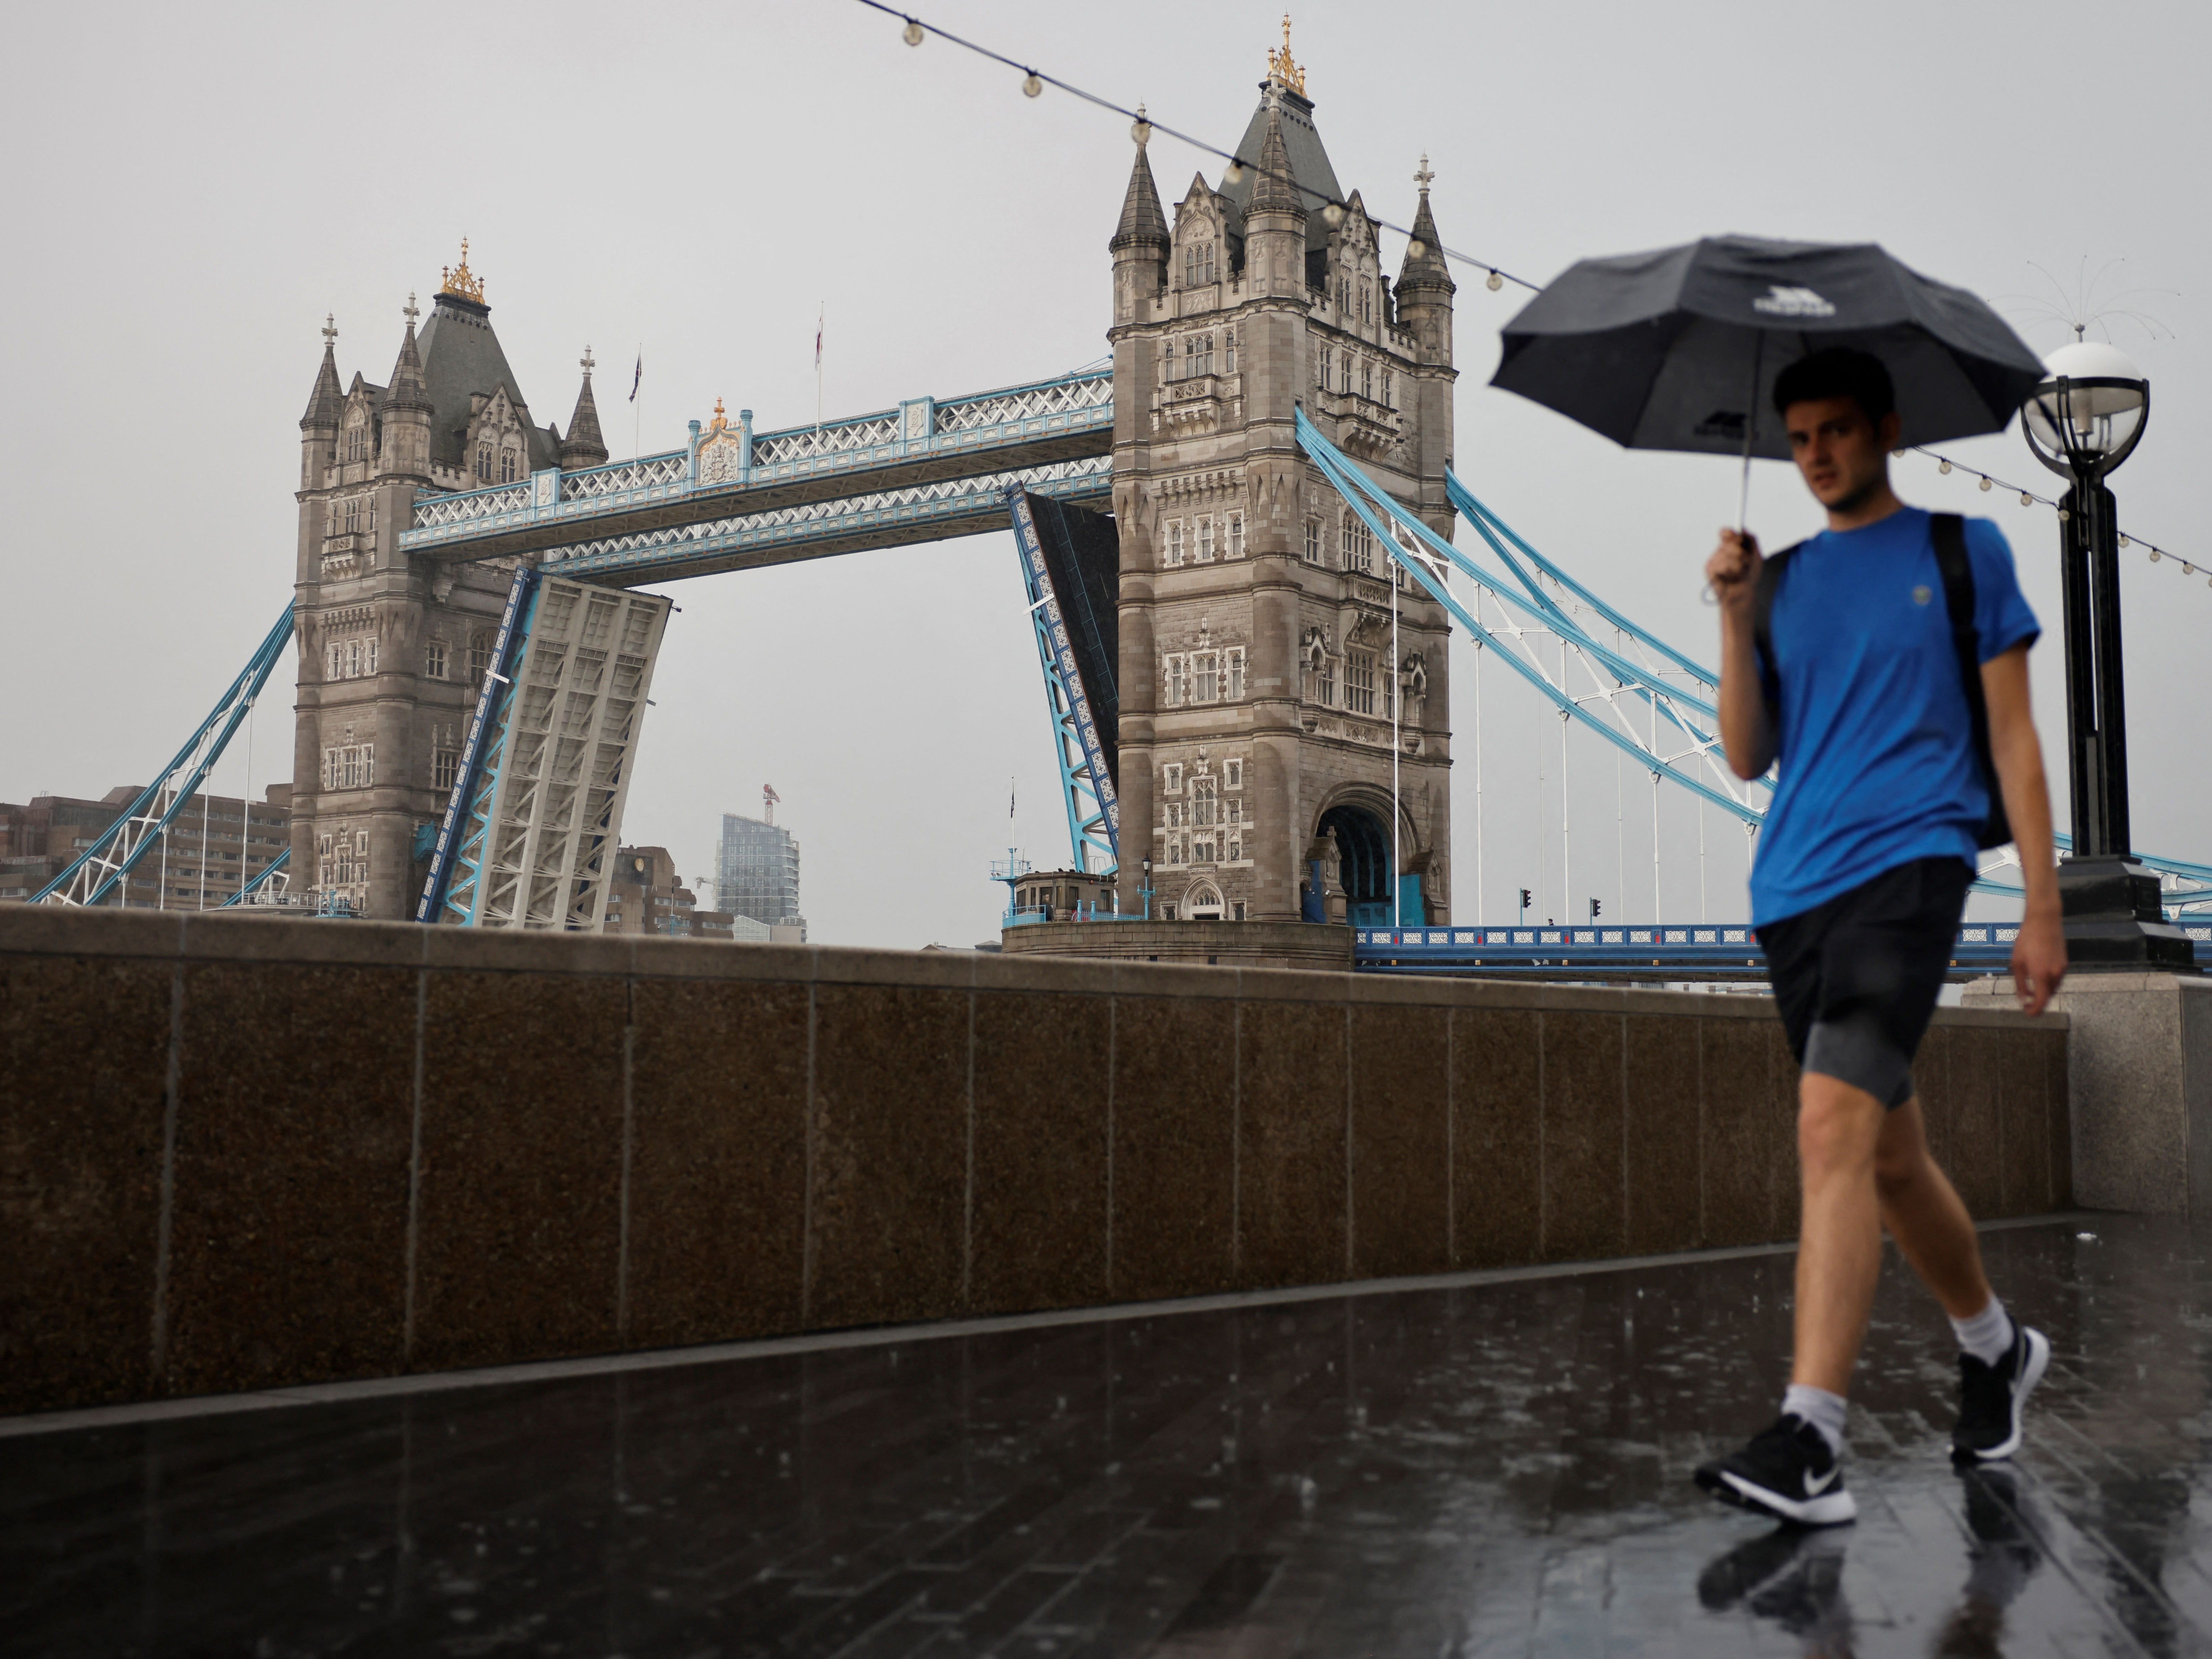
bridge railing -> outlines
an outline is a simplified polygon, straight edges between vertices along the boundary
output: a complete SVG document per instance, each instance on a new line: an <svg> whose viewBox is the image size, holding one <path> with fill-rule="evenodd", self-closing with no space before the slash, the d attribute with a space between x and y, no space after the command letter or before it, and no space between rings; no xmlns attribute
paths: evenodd
<svg viewBox="0 0 2212 1659"><path fill-rule="evenodd" d="M1111 370L1097 370L945 400L927 397L904 401L896 408L822 423L755 434L746 410L736 426L702 434L696 425L685 448L570 472L548 468L524 481L418 498L400 544L410 549L446 544L553 520L605 516L677 495L744 489L770 483L890 465L935 453L977 452L1110 428L1114 415ZM701 446L716 439L710 465L701 465ZM990 465L988 453L978 453L979 465Z"/></svg>

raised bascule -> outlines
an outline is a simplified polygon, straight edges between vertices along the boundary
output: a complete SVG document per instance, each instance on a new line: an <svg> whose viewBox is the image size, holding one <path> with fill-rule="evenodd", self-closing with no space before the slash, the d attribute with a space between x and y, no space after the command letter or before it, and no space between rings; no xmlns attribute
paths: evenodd
<svg viewBox="0 0 2212 1659"><path fill-rule="evenodd" d="M772 431L718 404L676 450L611 461L596 413L589 350L566 430L536 422L503 353L465 242L422 322L412 296L388 380L340 379L332 325L303 419L295 600L261 652L145 798L42 897L100 903L207 772L293 635L298 645L291 852L268 882L324 913L541 929L596 929L669 604L645 585L1012 528L1040 656L1075 872L1114 878L1121 917L1355 924L1364 960L1543 968L1573 956L1750 951L1725 929L1487 929L1454 921L1447 635L1454 623L1559 711L1669 783L1757 830L1765 789L1733 779L1716 752L1712 674L1621 615L1516 535L1453 472L1454 295L1421 161L1407 253L1391 276L1360 192L1340 185L1285 37L1231 166L1164 210L1141 119L1111 254L1110 368ZM2212 907L2212 867L2154 860L2176 913ZM1462 517L1483 545L1473 558L1451 542Z"/></svg>

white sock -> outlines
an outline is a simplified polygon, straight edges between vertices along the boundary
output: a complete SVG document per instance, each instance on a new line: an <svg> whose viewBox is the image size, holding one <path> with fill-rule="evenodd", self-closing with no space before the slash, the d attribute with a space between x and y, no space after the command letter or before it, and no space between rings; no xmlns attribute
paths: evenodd
<svg viewBox="0 0 2212 1659"><path fill-rule="evenodd" d="M1951 1320L1960 1349L1987 1364L1995 1365L2011 1350L2015 1339L2014 1326L2000 1300L1993 1292L1989 1304L1980 1313L1966 1320Z"/></svg>
<svg viewBox="0 0 2212 1659"><path fill-rule="evenodd" d="M1787 1387L1781 1409L1784 1415L1795 1416L1814 1427L1826 1443L1832 1455L1839 1455L1843 1449L1847 1402L1844 1396L1820 1389L1792 1383Z"/></svg>

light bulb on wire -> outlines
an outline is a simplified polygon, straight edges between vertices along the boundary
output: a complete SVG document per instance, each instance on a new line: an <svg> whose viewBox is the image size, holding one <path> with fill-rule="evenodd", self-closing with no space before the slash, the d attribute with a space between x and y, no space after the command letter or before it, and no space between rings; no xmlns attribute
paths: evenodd
<svg viewBox="0 0 2212 1659"><path fill-rule="evenodd" d="M1953 470L1953 465L1948 459L1939 461L1939 472L1948 476Z"/></svg>
<svg viewBox="0 0 2212 1659"><path fill-rule="evenodd" d="M902 33L904 42L911 47L921 46L925 37L925 28L915 20L908 18Z"/></svg>
<svg viewBox="0 0 2212 1659"><path fill-rule="evenodd" d="M1489 290L1495 292L1500 290L1504 283L1502 275L1495 270L1492 270L1488 275L1486 284Z"/></svg>
<svg viewBox="0 0 2212 1659"><path fill-rule="evenodd" d="M1987 475L1982 475L1979 480L1979 489L1985 492L1990 490L1992 487L1992 481Z"/></svg>
<svg viewBox="0 0 2212 1659"><path fill-rule="evenodd" d="M1023 93L1027 97L1034 99L1040 95L1043 88L1042 79L1033 71L1027 71L1021 85Z"/></svg>

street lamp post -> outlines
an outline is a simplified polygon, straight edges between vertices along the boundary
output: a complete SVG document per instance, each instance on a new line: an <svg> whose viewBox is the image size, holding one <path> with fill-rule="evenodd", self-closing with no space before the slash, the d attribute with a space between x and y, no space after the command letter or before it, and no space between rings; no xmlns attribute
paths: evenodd
<svg viewBox="0 0 2212 1659"><path fill-rule="evenodd" d="M2039 461L2069 482L2061 508L2063 615L2067 690L2069 783L2073 848L2059 865L2058 878L2069 964L2077 971L2194 971L2193 945L2182 930L2164 921L2158 878L2131 858L2116 502L2104 480L2132 453L2148 423L2148 382L2125 356L2107 343L2079 342L2045 358L2046 375L2024 410L2024 432Z"/></svg>

